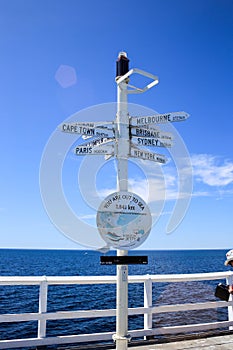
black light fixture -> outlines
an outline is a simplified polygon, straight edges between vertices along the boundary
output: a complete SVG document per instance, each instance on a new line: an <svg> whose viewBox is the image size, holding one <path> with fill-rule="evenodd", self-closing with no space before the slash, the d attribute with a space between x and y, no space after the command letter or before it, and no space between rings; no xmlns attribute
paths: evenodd
<svg viewBox="0 0 233 350"><path fill-rule="evenodd" d="M118 56L118 58L116 62L116 77L119 77L125 75L129 70L129 58L128 60L126 52L120 52Z"/></svg>

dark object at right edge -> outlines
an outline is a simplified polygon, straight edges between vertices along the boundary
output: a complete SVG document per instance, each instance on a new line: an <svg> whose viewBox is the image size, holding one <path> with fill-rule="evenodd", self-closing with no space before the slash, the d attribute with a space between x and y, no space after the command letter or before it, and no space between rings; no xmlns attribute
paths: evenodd
<svg viewBox="0 0 233 350"><path fill-rule="evenodd" d="M230 300L229 299L229 296L230 294L228 290L228 286L221 283L219 283L216 288L215 292L215 296L220 299L226 301Z"/></svg>

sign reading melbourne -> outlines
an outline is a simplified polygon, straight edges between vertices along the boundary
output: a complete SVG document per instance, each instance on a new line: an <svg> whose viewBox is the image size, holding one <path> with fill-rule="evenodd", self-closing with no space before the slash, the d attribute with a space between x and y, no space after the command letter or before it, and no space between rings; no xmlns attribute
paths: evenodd
<svg viewBox="0 0 233 350"><path fill-rule="evenodd" d="M131 117L130 122L131 126L141 126L148 125L161 124L171 122L178 122L186 120L189 116L189 114L185 112L172 112L170 113L162 114L158 114L150 116L140 117Z"/></svg>

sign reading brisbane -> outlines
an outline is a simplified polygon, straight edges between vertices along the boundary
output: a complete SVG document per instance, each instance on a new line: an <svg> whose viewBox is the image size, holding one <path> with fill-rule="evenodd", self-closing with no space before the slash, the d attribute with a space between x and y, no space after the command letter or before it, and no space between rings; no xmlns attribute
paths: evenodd
<svg viewBox="0 0 233 350"><path fill-rule="evenodd" d="M145 241L149 234L151 229L152 221L150 210L142 198L135 194L127 191L119 191L111 194L101 203L97 213L97 226L101 236L107 244L109 246L114 248L127 250L138 247Z"/></svg>

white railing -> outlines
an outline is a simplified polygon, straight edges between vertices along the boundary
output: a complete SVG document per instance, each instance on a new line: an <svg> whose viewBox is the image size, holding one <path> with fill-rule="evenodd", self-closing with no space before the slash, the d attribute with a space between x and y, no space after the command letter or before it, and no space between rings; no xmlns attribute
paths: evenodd
<svg viewBox="0 0 233 350"><path fill-rule="evenodd" d="M233 284L233 272L217 272L213 273L160 275L151 275L129 276L129 283L144 283L144 307L129 308L129 315L135 315L144 314L144 329L134 330L128 331L132 338L137 337L137 338L149 336L201 331L224 328L233 328L233 307L232 294L228 302L220 301L211 301L199 303L188 303L182 304L153 306L152 293L152 287L153 283L164 282L182 282L212 280L226 279L226 284ZM47 312L47 297L49 285L81 285L104 284L116 284L116 276L53 277L32 277L0 276L0 286L19 285L39 285L39 309L38 313L5 314L0 315L0 322L13 322L38 321L38 333L37 338L6 340L0 340L0 349L4 349L59 344L77 343L99 341L108 341L112 339L114 332L109 332L61 336L46 337L46 321L51 320L89 318L108 317L116 315L116 309L67 311ZM152 327L152 320L153 314L193 310L198 310L218 308L228 307L228 321L214 322L155 328Z"/></svg>

